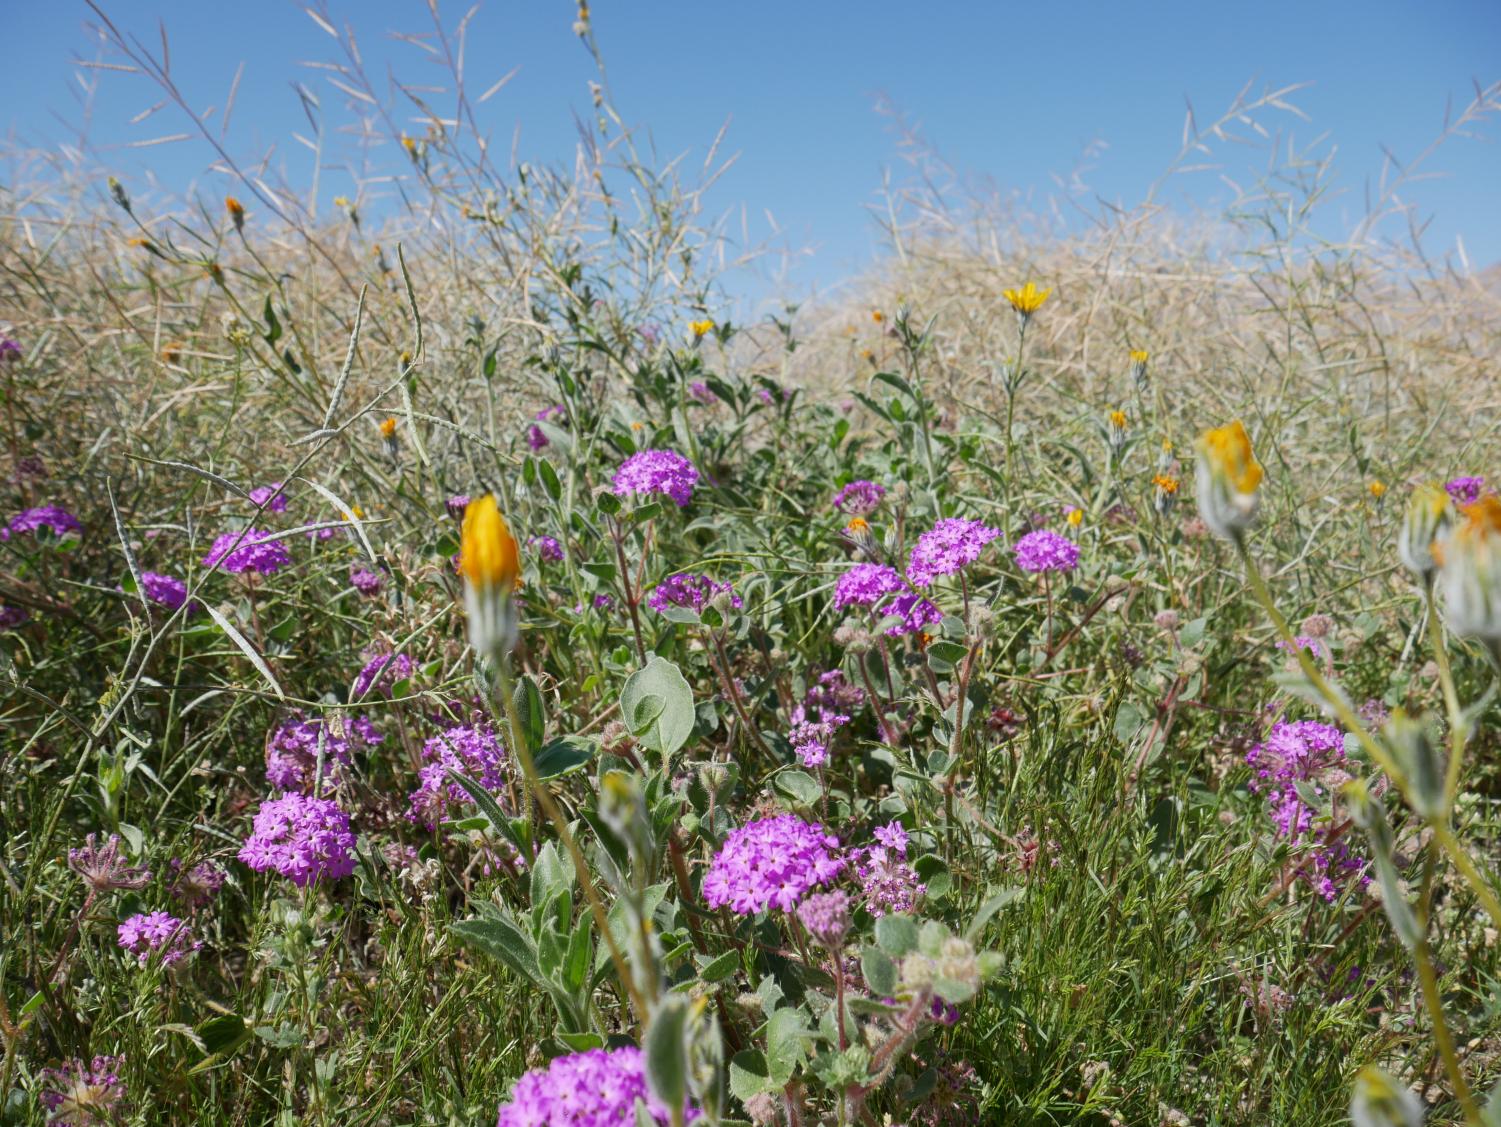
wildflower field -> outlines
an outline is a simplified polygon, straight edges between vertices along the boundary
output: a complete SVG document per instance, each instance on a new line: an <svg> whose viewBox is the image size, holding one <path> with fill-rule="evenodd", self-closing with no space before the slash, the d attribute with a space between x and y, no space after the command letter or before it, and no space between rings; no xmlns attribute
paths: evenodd
<svg viewBox="0 0 1501 1127"><path fill-rule="evenodd" d="M103 170L79 182L35 160L0 191L4 530L0 535L0 1122L7 1124L680 1124L1501 1125L1501 837L1501 497L1498 285L1365 232L1339 243L1312 237L1321 169L1283 168L1202 225L1173 224L1150 203L1071 232L962 191L931 166L890 196L883 264L842 296L735 323L724 231L682 168L639 148L600 84L574 167L497 164L462 114L402 132L335 30L339 71L385 165L384 211L353 196L318 209L222 157L229 199L193 207ZM1283 108L1278 94L1243 99L1184 143L1204 151ZM176 91L149 51L121 37L115 59ZM1493 87L1456 118L1471 123L1501 108Z"/></svg>

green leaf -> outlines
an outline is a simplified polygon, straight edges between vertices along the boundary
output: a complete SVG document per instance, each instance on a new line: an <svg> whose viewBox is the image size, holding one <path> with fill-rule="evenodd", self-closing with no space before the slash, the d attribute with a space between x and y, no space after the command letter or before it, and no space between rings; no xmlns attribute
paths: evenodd
<svg viewBox="0 0 1501 1127"><path fill-rule="evenodd" d="M530 938L510 920L493 911L485 916L458 921L450 925L452 931L462 942L498 960L536 986L546 987L538 962L536 949Z"/></svg>
<svg viewBox="0 0 1501 1127"><path fill-rule="evenodd" d="M863 975L873 994L881 997L895 995L897 987L897 973L894 960L878 947L873 945L866 945L862 951L861 966Z"/></svg>
<svg viewBox="0 0 1501 1127"><path fill-rule="evenodd" d="M643 1043L644 1072L651 1092L668 1108L681 1108L688 1095L689 1062L688 1035L692 1003L683 995L667 994L661 998L649 1021Z"/></svg>
<svg viewBox="0 0 1501 1127"><path fill-rule="evenodd" d="M598 1048L604 1048L605 1040L600 1034L591 1032L580 1033L564 1032L559 1032L554 1034L561 1042L576 1052L583 1052Z"/></svg>
<svg viewBox="0 0 1501 1127"><path fill-rule="evenodd" d="M765 1055L760 1050L746 1050L734 1055L729 1064L729 1083L732 1094L743 1103L758 1094L776 1092L780 1087L770 1077Z"/></svg>
<svg viewBox="0 0 1501 1127"><path fill-rule="evenodd" d="M571 866L565 866L552 842L547 842L539 851L531 865L530 876L530 893L533 909L549 907L559 892L571 892L574 874Z"/></svg>
<svg viewBox="0 0 1501 1127"><path fill-rule="evenodd" d="M881 949L894 958L899 958L918 947L919 933L916 923L909 916L894 914L887 914L877 919L875 931L877 942Z"/></svg>
<svg viewBox="0 0 1501 1127"><path fill-rule="evenodd" d="M817 804L823 792L816 779L804 771L796 769L785 769L777 773L772 780L773 789L805 807L812 807Z"/></svg>
<svg viewBox="0 0 1501 1127"><path fill-rule="evenodd" d="M545 744L534 756L534 765L539 778L548 779L571 772L588 763L597 753L597 744L584 737L568 735Z"/></svg>
<svg viewBox="0 0 1501 1127"><path fill-rule="evenodd" d="M794 1074L798 1066L806 1058L807 1046L805 1039L807 1034L806 1019L801 1010L785 1007L773 1012L766 1025L766 1058L769 1076L777 1088L783 1088Z"/></svg>
<svg viewBox="0 0 1501 1127"><path fill-rule="evenodd" d="M740 964L741 957L739 950L730 950L715 958L700 957L698 976L704 982L716 982L734 975Z"/></svg>
<svg viewBox="0 0 1501 1127"><path fill-rule="evenodd" d="M522 675L516 682L514 700L518 721L528 748L535 749L544 745L546 723L542 693L530 676Z"/></svg>
<svg viewBox="0 0 1501 1127"><path fill-rule="evenodd" d="M274 346L283 334L283 330L272 305L271 297L268 295L265 300L263 310L263 315L266 326L266 332L262 335L268 345Z"/></svg>
<svg viewBox="0 0 1501 1127"><path fill-rule="evenodd" d="M227 1014L213 1017L196 1026L196 1031L207 1053L211 1055L225 1055L232 1052L246 1042L251 1037L251 1031L240 1016L235 1014Z"/></svg>
<svg viewBox="0 0 1501 1127"><path fill-rule="evenodd" d="M695 716L691 689L676 664L654 656L645 667L632 674L627 680L621 693L621 714L638 743L669 757L681 748L691 736ZM646 705L647 698L660 699L660 705Z"/></svg>
<svg viewBox="0 0 1501 1127"><path fill-rule="evenodd" d="M548 460L541 460L538 465L538 471L544 488L551 500L555 502L559 501L562 495L562 488L556 471Z"/></svg>

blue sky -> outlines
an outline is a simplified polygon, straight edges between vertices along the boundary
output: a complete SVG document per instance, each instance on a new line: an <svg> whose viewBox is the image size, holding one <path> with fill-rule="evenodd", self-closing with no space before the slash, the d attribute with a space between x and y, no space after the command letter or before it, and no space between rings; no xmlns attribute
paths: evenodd
<svg viewBox="0 0 1501 1127"><path fill-rule="evenodd" d="M816 249L793 277L797 287L830 286L862 269L880 249L870 212L886 169L902 174L891 122L873 108L883 95L959 170L1040 204L1091 148L1086 183L1106 199L1134 204L1178 151L1186 102L1207 122L1250 80L1261 87L1312 83L1292 99L1312 120L1268 116L1298 146L1327 135L1341 171L1324 222L1342 230L1356 223L1381 167L1383 144L1404 161L1418 154L1442 129L1447 101L1459 110L1481 85L1501 80L1501 4L1493 0L1269 0L1253 5L1177 0L1149 3L827 3L768 0L755 4L645 0L596 0L593 18L619 106L630 123L648 129L659 153L700 160L717 130L729 123L725 149L740 158L710 198L716 207L745 206L755 235L766 235L770 212L791 244ZM222 106L237 65L246 64L226 144L239 157L277 145L276 163L291 183L308 183L312 155L291 138L308 127L291 83L302 80L341 121L343 96L303 62L333 59L336 45L295 3L272 0L232 4L200 0L115 0L104 7L118 24L158 49L157 19L168 27L174 78L194 107ZM574 6L566 0L487 0L473 20L468 51L469 85L477 92L519 66L511 83L481 108L481 121L505 152L519 126L519 155L534 162L567 158L575 141L574 113L587 113L592 63L570 30ZM13 145L53 146L72 137L81 117L74 59L94 52L83 26L94 17L81 0L28 1L10 6L8 66L0 71L0 121ZM141 191L149 168L167 191L219 197L228 185L207 169L213 154L199 142L131 149L128 143L181 132L185 121L170 107L132 124L159 95L140 77L95 72L101 83L90 128L95 157ZM1472 265L1501 261L1501 119L1446 144L1429 167L1444 176L1413 185L1405 195L1431 221L1429 246L1442 254L1462 239ZM385 33L429 28L423 0L327 0L334 21L353 23L372 74L392 67L407 81L439 81L422 51ZM1214 173L1175 180L1174 199L1211 207L1227 195ZM1265 154L1227 147L1228 171L1244 179ZM324 199L351 187L345 173L324 170ZM452 25L468 5L450 4L443 16Z"/></svg>

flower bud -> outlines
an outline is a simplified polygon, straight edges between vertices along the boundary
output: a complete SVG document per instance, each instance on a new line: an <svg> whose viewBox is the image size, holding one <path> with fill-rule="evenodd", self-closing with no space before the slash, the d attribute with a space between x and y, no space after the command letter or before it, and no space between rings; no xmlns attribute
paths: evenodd
<svg viewBox="0 0 1501 1127"><path fill-rule="evenodd" d="M497 657L509 651L516 639L517 619L513 596L520 570L517 544L499 510L493 495L487 494L470 503L466 509L461 531L460 569L464 579L464 593L471 643L477 653Z"/></svg>
<svg viewBox="0 0 1501 1127"><path fill-rule="evenodd" d="M1434 544L1446 536L1454 521L1454 512L1450 497L1440 484L1427 483L1417 487L1410 496L1398 540L1398 552L1403 564L1421 580L1425 582L1432 578L1437 566L1433 550Z"/></svg>
<svg viewBox="0 0 1501 1127"><path fill-rule="evenodd" d="M1260 498L1258 490L1264 475L1263 468L1255 458L1249 437L1242 422L1237 419L1226 425L1203 432L1197 442L1196 489L1200 515L1210 530L1225 539L1236 540L1255 522Z"/></svg>
<svg viewBox="0 0 1501 1127"><path fill-rule="evenodd" d="M1456 633L1481 638L1494 645L1501 643L1501 498L1488 495L1462 509L1464 519L1438 547L1434 555L1442 567L1439 582L1450 626Z"/></svg>

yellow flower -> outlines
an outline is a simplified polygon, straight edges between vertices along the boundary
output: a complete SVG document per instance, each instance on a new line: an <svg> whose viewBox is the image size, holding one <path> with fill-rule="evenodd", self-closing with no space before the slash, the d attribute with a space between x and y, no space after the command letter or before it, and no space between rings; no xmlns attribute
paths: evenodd
<svg viewBox="0 0 1501 1127"><path fill-rule="evenodd" d="M493 494L487 494L471 501L466 507L461 529L460 568L467 582L472 586L487 590L498 586L509 591L515 587L520 570L518 546L499 510Z"/></svg>
<svg viewBox="0 0 1501 1127"><path fill-rule="evenodd" d="M1125 412L1117 409L1109 413L1109 422L1111 427L1118 430L1124 430L1127 424L1127 417Z"/></svg>
<svg viewBox="0 0 1501 1127"><path fill-rule="evenodd" d="M1043 306L1051 293L1051 289L1038 290L1035 284L1029 281L1019 289L1005 289L1003 295L1017 313L1024 317L1029 317Z"/></svg>
<svg viewBox="0 0 1501 1127"><path fill-rule="evenodd" d="M852 538L863 538L869 534L869 526L867 521L863 517L855 516L850 519L845 528L845 533Z"/></svg>
<svg viewBox="0 0 1501 1127"><path fill-rule="evenodd" d="M1264 476L1263 468L1255 457L1249 437L1242 422L1237 419L1229 424L1203 432L1196 444L1198 454L1196 482L1200 514L1206 525L1217 534L1228 539L1236 539L1254 523L1259 505L1259 488Z"/></svg>
<svg viewBox="0 0 1501 1127"><path fill-rule="evenodd" d="M233 196L225 196L225 207L236 229L242 229L245 219L245 210L242 204Z"/></svg>
<svg viewBox="0 0 1501 1127"><path fill-rule="evenodd" d="M1170 439L1164 439L1162 443L1161 450L1163 454L1171 454L1174 449L1174 445Z"/></svg>
<svg viewBox="0 0 1501 1127"><path fill-rule="evenodd" d="M1372 498L1378 500L1382 498L1387 491L1387 487L1384 482L1377 480L1372 480L1367 486L1367 490Z"/></svg>
<svg viewBox="0 0 1501 1127"><path fill-rule="evenodd" d="M346 209L351 206L350 201L346 196L341 195L334 197L333 202L335 206Z"/></svg>
<svg viewBox="0 0 1501 1127"><path fill-rule="evenodd" d="M403 131L400 138L400 142L403 148L411 155L415 156L417 148L417 142Z"/></svg>
<svg viewBox="0 0 1501 1127"><path fill-rule="evenodd" d="M877 324L883 323L885 319L884 313L878 309L873 309L871 312L871 320Z"/></svg>
<svg viewBox="0 0 1501 1127"><path fill-rule="evenodd" d="M464 596L471 643L476 652L495 659L507 652L515 642L517 623L513 594L520 580L519 549L491 493L471 501L466 507L461 528L460 571L464 578Z"/></svg>
<svg viewBox="0 0 1501 1127"><path fill-rule="evenodd" d="M1155 488L1168 495L1172 495L1178 492L1180 485L1179 479L1168 474L1158 473L1153 476L1152 481Z"/></svg>
<svg viewBox="0 0 1501 1127"><path fill-rule="evenodd" d="M709 319L697 320L690 323L689 328L695 340L699 340L708 334L714 331L715 326L713 321Z"/></svg>
<svg viewBox="0 0 1501 1127"><path fill-rule="evenodd" d="M164 346L161 351L161 357L164 362L171 363L176 363L180 358L183 345L179 342L171 342Z"/></svg>
<svg viewBox="0 0 1501 1127"><path fill-rule="evenodd" d="M1077 507L1070 507L1066 514L1066 520L1068 524L1073 527L1081 526L1084 514L1082 509Z"/></svg>
<svg viewBox="0 0 1501 1127"><path fill-rule="evenodd" d="M149 246L148 240L142 237L132 237L127 240L127 246L134 248L139 248Z"/></svg>
<svg viewBox="0 0 1501 1127"><path fill-rule="evenodd" d="M393 417L389 417L380 422L379 427L380 434L388 441L394 438L397 425L397 420Z"/></svg>
<svg viewBox="0 0 1501 1127"><path fill-rule="evenodd" d="M1129 357L1132 363L1138 365L1144 365L1148 362L1149 356L1148 351L1139 349L1130 350Z"/></svg>

